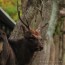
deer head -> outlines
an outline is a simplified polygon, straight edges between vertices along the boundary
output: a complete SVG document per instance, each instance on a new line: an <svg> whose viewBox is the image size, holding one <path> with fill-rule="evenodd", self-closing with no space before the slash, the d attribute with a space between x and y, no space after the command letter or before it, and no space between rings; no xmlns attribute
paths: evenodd
<svg viewBox="0 0 65 65"><path fill-rule="evenodd" d="M20 14L20 9L18 7L18 0L17 2L17 7L18 15L20 20L23 25L22 26L24 36L24 40L25 38L27 40L31 43L29 44L32 49L37 50L41 50L43 48L42 45L42 40L41 42L42 38L40 34L40 31L31 29L28 21L26 20L26 23L21 19ZM24 18L26 19L26 17ZM26 29L27 29L27 30L26 31Z"/></svg>
<svg viewBox="0 0 65 65"><path fill-rule="evenodd" d="M39 25L37 29L33 30L30 26L29 22L27 20L25 15L24 14L25 20L25 22L23 21L20 15L20 9L18 4L18 0L17 3L17 9L19 18L22 24L22 27L25 40L26 38L30 43L31 47L34 46L33 48L39 50L41 50L43 48L42 45L42 39L41 32L42 28L46 26L48 23L47 23L43 26L41 28L41 24ZM32 44L32 42L33 42L33 43Z"/></svg>

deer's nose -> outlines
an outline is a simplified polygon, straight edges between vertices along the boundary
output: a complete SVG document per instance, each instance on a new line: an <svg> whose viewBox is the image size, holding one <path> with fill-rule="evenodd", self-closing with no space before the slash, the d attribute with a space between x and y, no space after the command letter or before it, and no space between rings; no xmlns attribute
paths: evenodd
<svg viewBox="0 0 65 65"><path fill-rule="evenodd" d="M41 40L39 43L39 51L43 50L43 44Z"/></svg>
<svg viewBox="0 0 65 65"><path fill-rule="evenodd" d="M43 50L43 46L40 46L39 51Z"/></svg>

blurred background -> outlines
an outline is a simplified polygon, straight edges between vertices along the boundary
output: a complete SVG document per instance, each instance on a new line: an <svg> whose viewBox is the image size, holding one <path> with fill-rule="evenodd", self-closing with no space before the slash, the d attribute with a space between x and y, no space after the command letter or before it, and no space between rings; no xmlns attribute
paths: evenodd
<svg viewBox="0 0 65 65"><path fill-rule="evenodd" d="M16 22L18 21L17 8L17 0L0 0L0 6L4 11L10 15L12 19ZM18 0L19 2L21 1L19 0Z"/></svg>

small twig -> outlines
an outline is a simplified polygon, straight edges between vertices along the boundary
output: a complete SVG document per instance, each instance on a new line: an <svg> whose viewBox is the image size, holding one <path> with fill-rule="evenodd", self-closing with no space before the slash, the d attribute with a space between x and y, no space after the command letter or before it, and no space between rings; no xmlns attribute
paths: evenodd
<svg viewBox="0 0 65 65"><path fill-rule="evenodd" d="M49 24L47 22L45 25L40 28L43 28Z"/></svg>

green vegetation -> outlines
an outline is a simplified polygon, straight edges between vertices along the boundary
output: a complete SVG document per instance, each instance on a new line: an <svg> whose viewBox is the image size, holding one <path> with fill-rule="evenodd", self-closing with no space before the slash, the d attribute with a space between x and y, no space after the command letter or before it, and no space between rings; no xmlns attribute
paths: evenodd
<svg viewBox="0 0 65 65"><path fill-rule="evenodd" d="M0 7L2 7L11 17L12 18L17 22L18 21L17 8L17 0L4 0L0 0ZM18 0L19 1L21 0Z"/></svg>

